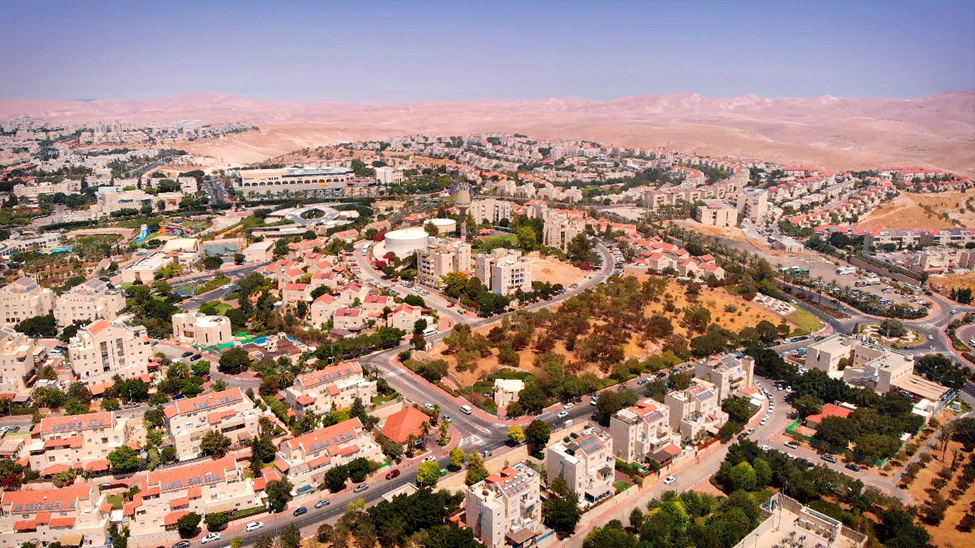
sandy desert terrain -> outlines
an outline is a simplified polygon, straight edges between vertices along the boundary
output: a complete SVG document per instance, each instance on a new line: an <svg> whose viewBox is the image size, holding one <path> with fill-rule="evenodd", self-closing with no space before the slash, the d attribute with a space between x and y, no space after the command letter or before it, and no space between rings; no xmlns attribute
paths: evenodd
<svg viewBox="0 0 975 548"><path fill-rule="evenodd" d="M861 226L896 228L944 228L957 226L950 221L928 212L923 208L926 206L936 213L946 213L950 219L963 226L971 227L975 225L975 213L966 207L968 200L975 200L975 191L953 192L929 194L919 194L903 192L895 199L882 205L860 220Z"/></svg>
<svg viewBox="0 0 975 548"><path fill-rule="evenodd" d="M604 102L576 98L388 105L335 104L253 101L227 95L194 95L142 101L102 100L88 101L0 100L0 121L27 115L55 122L88 122L92 121L155 122L193 119L211 122L234 121L258 125L260 130L208 142L185 143L181 148L212 157L216 166L255 162L301 148L359 139L370 139L416 133L455 135L472 132L521 132L541 138L592 139L623 146L666 146L697 154L754 157L782 163L805 163L832 170L859 169L890 165L920 164L975 176L975 89L911 99L847 98L828 97L767 99L751 95L735 98L711 98L692 93L624 98Z"/></svg>

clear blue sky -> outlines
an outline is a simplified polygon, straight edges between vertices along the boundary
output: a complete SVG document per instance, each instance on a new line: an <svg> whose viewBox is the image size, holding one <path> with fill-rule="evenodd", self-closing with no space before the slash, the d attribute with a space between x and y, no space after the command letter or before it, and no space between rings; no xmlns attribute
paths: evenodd
<svg viewBox="0 0 975 548"><path fill-rule="evenodd" d="M385 103L502 98L578 97L602 99L689 91L720 98L751 94L767 97L857 96L904 98L975 87L975 1L776 0L772 1L617 0L561 1L340 2L92 1L1 0L0 5L0 98L88 99L93 98L151 98L193 93L228 93L251 99Z"/></svg>

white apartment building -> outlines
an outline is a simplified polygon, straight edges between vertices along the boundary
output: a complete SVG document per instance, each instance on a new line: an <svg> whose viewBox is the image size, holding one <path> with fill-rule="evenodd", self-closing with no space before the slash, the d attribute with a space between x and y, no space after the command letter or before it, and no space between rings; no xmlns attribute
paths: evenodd
<svg viewBox="0 0 975 548"><path fill-rule="evenodd" d="M77 322L90 322L99 319L113 320L126 306L125 298L121 291L115 288L110 288L107 283L97 278L93 278L58 296L54 310L54 316L59 326L67 326Z"/></svg>
<svg viewBox="0 0 975 548"><path fill-rule="evenodd" d="M277 453L279 458L274 465L284 468L281 472L285 473L297 493L322 485L327 471L337 466L344 465L357 458L363 458L379 462L384 460L381 448L372 438L371 434L365 429L358 418L353 418L340 423L313 431L282 442Z"/></svg>
<svg viewBox="0 0 975 548"><path fill-rule="evenodd" d="M179 204L183 197L182 192L162 192L155 195L139 190L124 191L117 187L99 187L96 197L96 203L90 207L89 212L93 218L100 218L109 217L112 213L127 209L139 210L144 207L150 207L154 212L159 210L158 205L163 204L162 211L178 210Z"/></svg>
<svg viewBox="0 0 975 548"><path fill-rule="evenodd" d="M476 257L476 275L488 290L496 294L507 295L515 293L519 289L526 293L532 291L532 272L530 259L522 256L520 251L498 248L487 254L481 254Z"/></svg>
<svg viewBox="0 0 975 548"><path fill-rule="evenodd" d="M91 414L44 418L37 427L28 451L31 468L45 477L72 469L79 469L94 472L106 472L110 467L107 455L128 442L130 431L129 420L112 412L105 411Z"/></svg>
<svg viewBox="0 0 975 548"><path fill-rule="evenodd" d="M349 182L354 178L354 172L351 168L335 167L287 167L289 168L268 169L240 170L233 185L235 191L246 195L252 192L258 194L276 194L286 191L294 192L315 191L331 196L344 196Z"/></svg>
<svg viewBox="0 0 975 548"><path fill-rule="evenodd" d="M393 184L401 182L403 179L403 171L392 167L379 167L375 168L375 178L377 183L384 184Z"/></svg>
<svg viewBox="0 0 975 548"><path fill-rule="evenodd" d="M26 319L50 314L53 308L55 300L55 294L51 289L40 287L34 278L22 277L0 289L0 325L14 325Z"/></svg>
<svg viewBox="0 0 975 548"><path fill-rule="evenodd" d="M121 279L122 283L133 283L138 280L147 285L151 284L155 279L155 273L176 261L174 254L159 251L151 253L122 269L121 274Z"/></svg>
<svg viewBox="0 0 975 548"><path fill-rule="evenodd" d="M439 284L443 276L453 272L471 272L471 245L463 240L448 240L435 238L428 241L427 246L417 251L417 271L421 282L431 286Z"/></svg>
<svg viewBox="0 0 975 548"><path fill-rule="evenodd" d="M647 400L622 410L611 417L609 431L612 437L615 456L623 461L641 463L653 459L660 463L666 463L680 452L680 434L673 431L670 424L670 412L668 407L651 400Z"/></svg>
<svg viewBox="0 0 975 548"><path fill-rule="evenodd" d="M489 475L485 480L468 487L466 494L465 524L472 528L475 536L483 542L487 548L501 548L507 545L518 546L527 546L532 544L542 529L541 520L540 476L524 463L519 463L511 467L505 468L498 473Z"/></svg>
<svg viewBox="0 0 975 548"><path fill-rule="evenodd" d="M558 442L546 448L545 463L549 482L558 477L563 478L571 489L577 492L581 505L590 505L612 495L615 470L615 460L613 452L613 439L599 434L590 434L569 442Z"/></svg>
<svg viewBox="0 0 975 548"><path fill-rule="evenodd" d="M172 316L172 320L174 337L182 344L194 345L203 347L214 346L232 341L232 332L230 318L223 316L210 316L199 313L180 313Z"/></svg>
<svg viewBox="0 0 975 548"><path fill-rule="evenodd" d="M128 518L127 524L132 534L137 535L153 534L175 529L179 518L191 512L204 516L211 513L220 513L263 507L266 501L255 485L258 480L247 478L244 469L234 456L229 455L217 460L206 460L194 464L150 472L137 483L141 489L131 503L125 505L122 514Z"/></svg>
<svg viewBox="0 0 975 548"><path fill-rule="evenodd" d="M706 433L717 436L718 430L728 421L728 414L721 410L715 385L709 382L695 379L694 383L687 389L671 391L666 395L665 402L670 412L670 422L671 428L685 439L692 440Z"/></svg>
<svg viewBox="0 0 975 548"><path fill-rule="evenodd" d="M706 226L712 226L728 228L736 226L738 221L738 210L722 200L708 199L703 201L704 205L699 206L695 209L694 216L695 220Z"/></svg>
<svg viewBox="0 0 975 548"><path fill-rule="evenodd" d="M757 222L764 218L769 212L768 201L768 189L747 188L740 191L737 196L737 204L738 216L743 219L748 219L753 222Z"/></svg>
<svg viewBox="0 0 975 548"><path fill-rule="evenodd" d="M697 360L694 364L694 375L698 378L711 382L717 388L718 401L722 402L733 395L735 391L751 386L754 378L754 359L748 355L738 359L734 354L725 354L718 356L714 356L701 360Z"/></svg>
<svg viewBox="0 0 975 548"><path fill-rule="evenodd" d="M357 397L368 406L377 392L376 382L365 379L361 365L357 361L344 362L305 374L296 376L294 384L284 390L285 399L300 417L307 408L319 414L329 413L333 408L340 409L350 407Z"/></svg>
<svg viewBox="0 0 975 548"><path fill-rule="evenodd" d="M58 183L50 183L18 184L13 186L13 193L19 198L28 198L36 201L41 194L50 196L57 193L70 194L80 193L81 189L81 180L65 179Z"/></svg>
<svg viewBox="0 0 975 548"><path fill-rule="evenodd" d="M0 391L8 393L21 393L27 389L26 383L30 380L36 370L43 362L47 354L47 347L38 343L32 339L8 326L1 326L0 331Z"/></svg>
<svg viewBox="0 0 975 548"><path fill-rule="evenodd" d="M178 400L164 409L165 422L179 459L184 460L195 458L200 455L199 443L203 435L210 431L218 431L238 443L258 435L258 420L260 415L253 403L238 387L220 392L207 394L191 398Z"/></svg>
<svg viewBox="0 0 975 548"><path fill-rule="evenodd" d="M75 376L82 382L89 385L106 383L110 381L114 375L119 375L123 378L136 378L148 374L147 364L152 355L150 343L144 326L128 327L118 317L115 321L99 320L78 331L68 344L68 358Z"/></svg>
<svg viewBox="0 0 975 548"><path fill-rule="evenodd" d="M20 546L26 542L50 543L57 541L64 546L103 545L107 539L107 528L111 513L102 510L105 499L95 483L77 483L65 488L10 491L0 492L0 544L11 547Z"/></svg>
<svg viewBox="0 0 975 548"><path fill-rule="evenodd" d="M477 225L486 221L493 226L498 226L503 219L512 219L514 214L514 204L509 201L489 198L472 201L468 211Z"/></svg>

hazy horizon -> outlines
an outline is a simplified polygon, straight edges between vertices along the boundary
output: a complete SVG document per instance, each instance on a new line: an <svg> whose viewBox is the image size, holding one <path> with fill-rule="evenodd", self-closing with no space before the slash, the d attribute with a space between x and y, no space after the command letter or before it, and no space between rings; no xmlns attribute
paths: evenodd
<svg viewBox="0 0 975 548"><path fill-rule="evenodd" d="M766 98L850 97L904 99L975 88L975 1L842 3L834 0L785 2L661 1L653 2L617 2L599 5L581 2L481 3L297 2L283 5L255 2L0 2L0 99L96 100L101 99L156 99L196 94L227 94L245 99L308 103L391 104L571 98L601 100L680 93L727 99L751 94Z"/></svg>

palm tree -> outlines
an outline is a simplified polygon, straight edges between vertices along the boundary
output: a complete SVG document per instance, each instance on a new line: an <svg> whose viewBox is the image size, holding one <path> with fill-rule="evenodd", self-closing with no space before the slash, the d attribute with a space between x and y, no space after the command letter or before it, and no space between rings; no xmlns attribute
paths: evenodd
<svg viewBox="0 0 975 548"><path fill-rule="evenodd" d="M955 429L954 425L950 423L946 423L940 426L942 453L942 462L946 461L945 460L946 452L950 441Z"/></svg>
<svg viewBox="0 0 975 548"><path fill-rule="evenodd" d="M167 374L168 377L173 378L188 378L190 375L190 371L188 367L185 363L179 362L175 362L170 365Z"/></svg>
<svg viewBox="0 0 975 548"><path fill-rule="evenodd" d="M439 445L444 446L449 442L450 435L449 434L449 423L445 421L440 424L439 430L440 436Z"/></svg>
<svg viewBox="0 0 975 548"><path fill-rule="evenodd" d="M423 421L421 424L421 429L422 433L421 438L424 439L427 437L432 427L431 423L428 421Z"/></svg>
<svg viewBox="0 0 975 548"><path fill-rule="evenodd" d="M440 404L434 404L432 411L431 418L432 423L436 423L439 419L441 409L439 405Z"/></svg>
<svg viewBox="0 0 975 548"><path fill-rule="evenodd" d="M408 437L407 441L407 445L406 452L408 456L412 457L415 451L419 439L416 435L411 433Z"/></svg>

